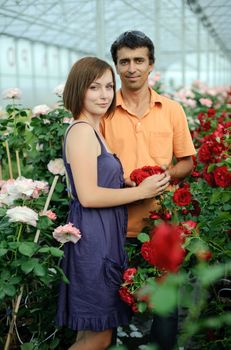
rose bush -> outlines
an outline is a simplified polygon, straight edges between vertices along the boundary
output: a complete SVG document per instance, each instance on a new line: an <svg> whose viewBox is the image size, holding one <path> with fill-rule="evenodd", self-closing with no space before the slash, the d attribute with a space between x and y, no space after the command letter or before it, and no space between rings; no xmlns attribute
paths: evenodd
<svg viewBox="0 0 231 350"><path fill-rule="evenodd" d="M211 349L226 348L231 347L230 336L231 315L229 308L231 302L230 229L230 201L231 197L230 188L231 165L230 156L230 136L231 94L229 90L220 91L215 94L203 85L204 91L199 84L195 84L189 91L176 94L189 116L189 121L194 142L197 149L197 155L194 159L194 169L190 177L159 197L159 210L152 211L146 220L147 224L138 238L142 243L136 246L128 246L129 265L128 269L136 271L129 281L124 275L124 282L121 288L121 298L130 304L135 312L148 312L166 313L175 308L178 302L185 315L179 345L197 349L199 343L201 349L207 349L208 344ZM158 246L159 239L154 240L153 232L167 231L165 227L171 227L171 234ZM147 175L140 169L135 169L132 174L137 176L139 184ZM170 256L176 259L173 265L167 261ZM175 241L178 253L171 252ZM165 247L163 257L159 247ZM219 296L226 290L225 299ZM179 235L178 245L175 235L176 231ZM207 337L213 332L213 339Z"/></svg>
<svg viewBox="0 0 231 350"><path fill-rule="evenodd" d="M59 261L63 254L60 244L53 237L54 228L65 223L68 210L68 201L63 162L59 161L55 171L50 165L62 157L62 138L68 125L63 119L71 116L60 103L54 108L46 108L25 109L15 102L16 95L4 94L13 102L6 107L6 112L0 120L0 136L1 148L0 157L3 180L0 181L0 322L0 348L4 345L11 349L53 349L61 342L61 337L54 337L57 331L54 321L56 305L55 301L61 279L67 280L59 266ZM47 209L48 192L54 184L54 191L49 201L50 210ZM15 308L18 301L17 320L14 320ZM9 323L13 324L12 333L9 338ZM6 151L6 141L8 148L8 155ZM18 156L14 151L18 149Z"/></svg>

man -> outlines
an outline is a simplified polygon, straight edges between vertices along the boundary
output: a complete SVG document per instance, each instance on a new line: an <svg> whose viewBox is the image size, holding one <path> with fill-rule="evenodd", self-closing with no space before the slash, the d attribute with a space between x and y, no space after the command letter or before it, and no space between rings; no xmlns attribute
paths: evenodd
<svg viewBox="0 0 231 350"><path fill-rule="evenodd" d="M117 95L117 104L116 111L112 118L106 118L102 124L102 131L109 147L118 156L121 161L128 184L130 173L135 169L147 165L152 166L157 165L167 168L171 178L183 178L192 172L193 165L192 156L195 152L184 111L178 103L158 94L148 86L148 77L154 67L154 46L150 38L140 31L127 31L120 35L111 46L111 53L116 69L121 81L121 88ZM176 341L177 325L177 313L168 317L154 316L151 332L151 341L159 345L161 350L169 350L173 348ZM149 216L149 211L154 210L155 200L145 200L128 205L128 238L135 238L145 225L144 218Z"/></svg>

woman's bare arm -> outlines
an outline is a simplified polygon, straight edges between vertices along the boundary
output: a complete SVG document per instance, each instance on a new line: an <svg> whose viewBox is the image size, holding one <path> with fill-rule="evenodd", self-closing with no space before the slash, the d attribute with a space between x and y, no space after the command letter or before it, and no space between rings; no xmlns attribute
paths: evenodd
<svg viewBox="0 0 231 350"><path fill-rule="evenodd" d="M84 207L108 207L126 204L142 199L151 198L163 192L169 182L169 178L166 174L154 175L144 180L138 187L118 189L111 189L97 186L97 158L100 154L100 145L96 137L93 129L89 125L81 123L72 127L67 136L66 147L67 158L71 166L75 185L79 200Z"/></svg>

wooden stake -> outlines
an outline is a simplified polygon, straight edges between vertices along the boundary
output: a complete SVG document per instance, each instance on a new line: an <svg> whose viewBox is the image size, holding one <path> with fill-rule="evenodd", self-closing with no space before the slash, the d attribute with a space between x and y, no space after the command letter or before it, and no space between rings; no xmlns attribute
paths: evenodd
<svg viewBox="0 0 231 350"><path fill-rule="evenodd" d="M15 306L13 312L12 321L11 319L9 330L7 336L6 342L4 348L4 350L9 350L9 347L11 342L11 338L13 334L14 326L16 321L17 315L19 308L21 300L23 293L24 286L21 286L20 289L20 293L16 299Z"/></svg>
<svg viewBox="0 0 231 350"><path fill-rule="evenodd" d="M13 179L13 175L12 166L11 158L9 148L8 141L5 141L5 145L7 153L8 163L9 173L10 179Z"/></svg>
<svg viewBox="0 0 231 350"><path fill-rule="evenodd" d="M20 163L19 152L20 151L16 150L16 160L17 164L18 176L21 177L21 170Z"/></svg>
<svg viewBox="0 0 231 350"><path fill-rule="evenodd" d="M2 180L3 179L2 174L2 161L0 159L0 180Z"/></svg>
<svg viewBox="0 0 231 350"><path fill-rule="evenodd" d="M56 185L59 177L59 175L56 175L53 180L52 184L50 188L50 191L49 191L47 199L45 204L44 207L43 211L46 212L48 208L50 201ZM40 232L39 228L36 232L34 239L34 242L37 243L39 238Z"/></svg>

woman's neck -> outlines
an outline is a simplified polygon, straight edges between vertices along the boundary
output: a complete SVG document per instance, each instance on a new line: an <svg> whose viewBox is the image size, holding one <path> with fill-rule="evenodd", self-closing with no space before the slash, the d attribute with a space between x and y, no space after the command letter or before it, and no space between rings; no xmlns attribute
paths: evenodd
<svg viewBox="0 0 231 350"><path fill-rule="evenodd" d="M85 113L81 113L81 114L78 120L82 120L88 122L95 130L99 131L100 119L101 118L94 117L90 115Z"/></svg>

